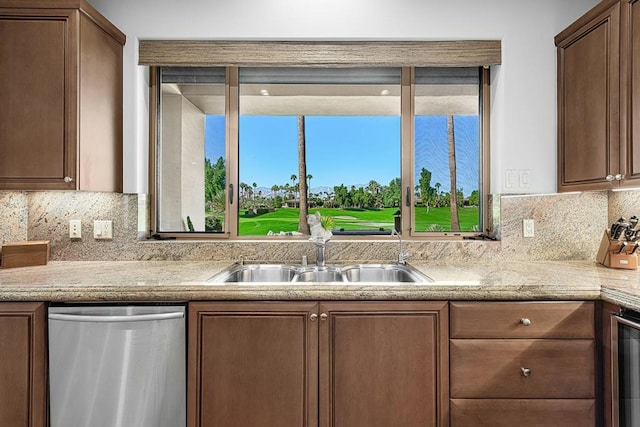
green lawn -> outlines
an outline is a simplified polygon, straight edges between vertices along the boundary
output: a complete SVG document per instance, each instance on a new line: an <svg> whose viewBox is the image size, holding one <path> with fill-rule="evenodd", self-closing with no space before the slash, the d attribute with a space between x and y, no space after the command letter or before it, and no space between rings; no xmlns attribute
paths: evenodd
<svg viewBox="0 0 640 427"><path fill-rule="evenodd" d="M398 208L366 209L312 208L308 212L312 214L318 211L324 216L333 216L335 223L335 228L348 230L361 229L376 229L383 228L388 231L393 228L394 220L394 214ZM239 235L265 235L270 231L277 233L297 230L299 212L298 208L281 208L277 211L255 216L246 215L245 211L240 212ZM432 208L427 215L426 208L416 207L416 231L425 231L430 224L440 224L446 231L450 226L450 217L449 208ZM478 224L478 208L460 208L459 214L462 231L470 231L474 224Z"/></svg>
<svg viewBox="0 0 640 427"><path fill-rule="evenodd" d="M438 224L448 231L450 227L450 211L449 207L431 208L428 214L425 207L416 207L415 210L416 214L415 227L416 231L425 231L432 224ZM459 208L458 213L461 231L472 231L472 228L479 223L479 211L477 207L467 207L463 208Z"/></svg>

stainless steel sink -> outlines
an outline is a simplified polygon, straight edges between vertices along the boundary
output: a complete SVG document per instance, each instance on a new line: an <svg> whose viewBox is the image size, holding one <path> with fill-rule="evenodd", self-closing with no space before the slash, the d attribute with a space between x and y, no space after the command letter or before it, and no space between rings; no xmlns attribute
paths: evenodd
<svg viewBox="0 0 640 427"><path fill-rule="evenodd" d="M395 264L359 264L342 267L342 273L346 281L351 282L380 282L384 283L393 282L417 282L422 283L434 281L414 268L407 265Z"/></svg>
<svg viewBox="0 0 640 427"><path fill-rule="evenodd" d="M339 267L302 267L298 273L294 277L292 281L295 282L341 282L346 281Z"/></svg>
<svg viewBox="0 0 640 427"><path fill-rule="evenodd" d="M252 264L251 264L245 265L235 265L208 280L209 282L218 283L235 282L250 283L273 282L291 282L296 274L297 271L295 266L291 265Z"/></svg>
<svg viewBox="0 0 640 427"><path fill-rule="evenodd" d="M411 266L396 264L361 264L345 266L301 266L286 264L236 264L209 279L209 283L283 283L340 282L402 283L421 283L432 282L434 281Z"/></svg>

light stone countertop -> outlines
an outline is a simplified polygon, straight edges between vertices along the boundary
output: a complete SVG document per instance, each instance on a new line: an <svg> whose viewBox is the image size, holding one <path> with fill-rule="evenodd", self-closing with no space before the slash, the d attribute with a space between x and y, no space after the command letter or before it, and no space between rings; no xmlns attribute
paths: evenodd
<svg viewBox="0 0 640 427"><path fill-rule="evenodd" d="M590 261L552 262L516 262L487 264L410 263L436 281L432 283L415 284L399 283L302 283L212 284L205 281L230 265L231 261L56 261L44 266L0 269L0 301L169 301L212 300L594 300L600 299L640 311L640 272L636 271L609 269Z"/></svg>

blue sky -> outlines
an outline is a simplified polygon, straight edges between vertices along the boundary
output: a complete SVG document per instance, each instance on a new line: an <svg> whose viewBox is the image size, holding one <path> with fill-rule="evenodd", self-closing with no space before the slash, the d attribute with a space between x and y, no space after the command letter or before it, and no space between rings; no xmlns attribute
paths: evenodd
<svg viewBox="0 0 640 427"><path fill-rule="evenodd" d="M438 181L442 185L441 191L449 192L450 182L448 159L447 124L446 116L417 116L415 126L415 164L416 184L417 184L422 166L432 172L431 185L433 188ZM478 189L479 170L478 147L478 116L454 116L454 128L456 151L456 165L457 187L462 188L465 196L469 195L474 189Z"/></svg>
<svg viewBox="0 0 640 427"><path fill-rule="evenodd" d="M346 117L306 116L307 174L313 175L310 187L367 184L372 178L384 185L400 175L400 118L391 116L379 117ZM297 116L240 116L240 181L251 185L254 181L260 187L270 188L273 184L291 183L290 175L298 175L297 156ZM437 182L442 183L441 191L448 191L449 181L446 117L442 116L416 117L415 131L416 137L416 175L423 166L432 172L432 187ZM458 187L462 187L466 196L478 186L478 119L472 116L455 116ZM206 156L214 161L224 153L224 116L206 116Z"/></svg>

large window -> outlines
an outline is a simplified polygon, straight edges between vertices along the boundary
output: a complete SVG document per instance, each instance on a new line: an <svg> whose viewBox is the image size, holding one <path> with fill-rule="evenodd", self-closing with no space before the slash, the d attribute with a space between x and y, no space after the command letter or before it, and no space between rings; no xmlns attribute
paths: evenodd
<svg viewBox="0 0 640 427"><path fill-rule="evenodd" d="M418 232L439 232L482 231L481 204L481 162L482 158L480 128L480 72L478 68L416 68L415 73L414 120L414 133L415 193L413 231Z"/></svg>
<svg viewBox="0 0 640 427"><path fill-rule="evenodd" d="M241 68L239 72L239 204L238 235L255 235L309 233L305 219L309 212L318 212L333 219L333 233L390 233L394 226L394 215L400 203L401 134L400 129L400 90L401 68L345 69Z"/></svg>
<svg viewBox="0 0 640 427"><path fill-rule="evenodd" d="M225 97L225 68L161 68L159 72L158 122L159 126L156 160L157 168L156 229L160 232L224 232L227 207L226 198L226 142Z"/></svg>
<svg viewBox="0 0 640 427"><path fill-rule="evenodd" d="M318 212L332 220L334 236L389 234L394 228L409 236L445 236L482 232L486 191L486 152L484 108L487 72L477 67L229 67L223 68L157 67L157 132L154 232L197 237L246 237L291 236L308 234L306 215Z"/></svg>

